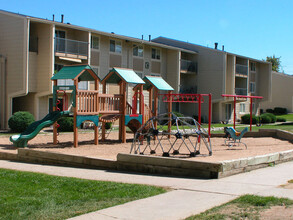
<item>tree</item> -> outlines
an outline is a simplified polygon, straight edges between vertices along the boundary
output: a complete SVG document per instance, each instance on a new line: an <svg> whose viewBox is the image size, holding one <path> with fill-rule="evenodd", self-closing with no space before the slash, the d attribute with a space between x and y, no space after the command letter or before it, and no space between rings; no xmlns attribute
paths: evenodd
<svg viewBox="0 0 293 220"><path fill-rule="evenodd" d="M272 70L278 72L280 71L280 66L281 68L280 62L281 64L280 58L282 57L275 57L275 55L271 56L267 56L266 59L267 62L271 62L272 64Z"/></svg>

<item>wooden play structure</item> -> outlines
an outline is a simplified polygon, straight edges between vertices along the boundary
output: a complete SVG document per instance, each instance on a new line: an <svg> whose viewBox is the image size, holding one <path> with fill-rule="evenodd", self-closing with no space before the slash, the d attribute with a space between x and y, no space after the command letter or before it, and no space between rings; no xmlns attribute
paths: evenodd
<svg viewBox="0 0 293 220"><path fill-rule="evenodd" d="M69 104L71 105L70 109L74 118L74 147L78 147L78 133L77 128L85 121L92 121L95 126L95 144L98 144L98 123L102 121L102 140L105 140L105 122L112 122L119 119L119 138L124 144L126 141L126 125L134 132L140 127L143 122L144 109L143 88L144 81L131 69L118 68L114 68L107 74L103 80L101 81L89 65L79 65L77 66L65 66L51 78L54 82L53 91L53 111L58 111L58 95L63 94L63 110L68 109L68 97L65 95L66 91L71 90L71 96L72 100ZM139 101L139 108L135 105L134 109L127 101L127 85L131 83L136 85L133 100L135 104ZM82 90L78 88L78 83L81 81L94 81L94 86L95 90ZM113 83L119 85L119 94L106 94L106 85ZM54 144L57 144L57 138L58 134L57 129L58 125L55 121L53 131L53 140ZM57 80L73 80L73 85L58 85ZM103 84L102 93L99 93L99 84Z"/></svg>

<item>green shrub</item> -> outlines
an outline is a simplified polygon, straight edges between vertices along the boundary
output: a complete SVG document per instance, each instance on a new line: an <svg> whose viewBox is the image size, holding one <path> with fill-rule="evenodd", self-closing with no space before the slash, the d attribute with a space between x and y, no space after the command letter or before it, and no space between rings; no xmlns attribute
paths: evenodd
<svg viewBox="0 0 293 220"><path fill-rule="evenodd" d="M34 117L31 113L24 111L20 111L15 113L9 118L8 122L9 128L10 128L12 132L22 132L26 130L29 125L35 121Z"/></svg>
<svg viewBox="0 0 293 220"><path fill-rule="evenodd" d="M272 109L266 109L266 112L269 113L274 113L274 110Z"/></svg>
<svg viewBox="0 0 293 220"><path fill-rule="evenodd" d="M280 115L287 114L287 109L285 108L279 107L275 107L274 110L274 114L276 115Z"/></svg>
<svg viewBox="0 0 293 220"><path fill-rule="evenodd" d="M241 117L241 123L244 124L250 124L250 114L246 114L242 116ZM252 115L252 124L256 124L257 120L257 117L254 115Z"/></svg>
<svg viewBox="0 0 293 220"><path fill-rule="evenodd" d="M269 123L275 123L276 121L276 116L274 114L270 113L265 113L262 115L266 115L270 117L271 118L271 122Z"/></svg>
<svg viewBox="0 0 293 220"><path fill-rule="evenodd" d="M180 113L181 112L177 112L173 111L175 112L171 112L178 117L184 117L184 114Z"/></svg>
<svg viewBox="0 0 293 220"><path fill-rule="evenodd" d="M277 117L277 120L275 121L280 122L286 122L286 118L281 117Z"/></svg>
<svg viewBox="0 0 293 220"><path fill-rule="evenodd" d="M57 123L60 125L58 129L58 131L66 132L73 131L74 121L73 117L63 117L59 119Z"/></svg>
<svg viewBox="0 0 293 220"><path fill-rule="evenodd" d="M264 114L260 116L261 120L261 123L264 124L271 123L271 117L267 116L269 115Z"/></svg>
<svg viewBox="0 0 293 220"><path fill-rule="evenodd" d="M112 127L112 122L106 122L105 125L105 129L111 129Z"/></svg>

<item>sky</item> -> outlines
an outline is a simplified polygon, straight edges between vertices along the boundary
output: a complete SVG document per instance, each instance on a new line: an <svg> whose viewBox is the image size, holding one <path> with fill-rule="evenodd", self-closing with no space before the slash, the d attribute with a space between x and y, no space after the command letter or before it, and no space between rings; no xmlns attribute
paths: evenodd
<svg viewBox="0 0 293 220"><path fill-rule="evenodd" d="M214 43L218 42L220 50L224 44L225 51L261 60L269 56L273 56L280 57L281 65L280 72L282 72L293 75L293 0L287 0L169 0L84 0L82 1L70 0L0 0L0 9L12 12L51 20L54 13L56 22L61 20L61 14L64 14L64 22L101 31L110 32L131 37L141 38L143 34L147 41L150 34L152 39L161 36L210 47L214 47Z"/></svg>

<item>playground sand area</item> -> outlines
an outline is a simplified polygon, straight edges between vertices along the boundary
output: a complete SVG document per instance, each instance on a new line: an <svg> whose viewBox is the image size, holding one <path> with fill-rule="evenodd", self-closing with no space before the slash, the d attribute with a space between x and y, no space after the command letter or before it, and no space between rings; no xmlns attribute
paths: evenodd
<svg viewBox="0 0 293 220"><path fill-rule="evenodd" d="M103 159L116 160L118 153L129 154L131 148L133 135L132 133L127 133L127 143L122 143L118 141L118 132L112 132L107 136L107 140L103 142L100 139L98 145L94 145L94 136L93 132L81 132L78 136L79 146L76 148L73 147L73 133L61 133L58 137L59 144L55 145L53 143L53 138L52 133L48 133L44 132L28 142L28 149L41 151L45 151L57 153ZM244 145L232 147L228 147L224 145L224 138L211 138L213 156L208 156L208 151L204 144L201 145L200 154L195 157L189 157L189 152L184 144L181 146L179 155L172 155L173 149L170 152L170 157L174 157L179 159L209 162L219 162L223 161L257 156L286 151L293 150L293 144L287 141L273 138L272 137L244 138L241 140L247 145L248 149L245 149ZM17 154L17 149L13 147L12 143L9 140L9 136L0 136L0 152L14 153ZM175 141L175 137L171 137L170 141L166 140L161 141L164 151L168 151L170 148L170 142L173 143ZM155 156L162 156L162 151L158 145ZM178 149L181 143L178 140L174 146L174 149ZM145 155L149 155L149 151L146 151ZM191 145L187 146L192 149Z"/></svg>

